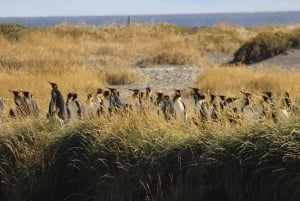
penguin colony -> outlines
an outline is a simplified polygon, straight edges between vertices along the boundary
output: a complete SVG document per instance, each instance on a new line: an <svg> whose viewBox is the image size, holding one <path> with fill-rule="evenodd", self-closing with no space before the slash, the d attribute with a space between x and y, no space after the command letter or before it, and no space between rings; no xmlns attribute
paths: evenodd
<svg viewBox="0 0 300 201"><path fill-rule="evenodd" d="M108 87L107 90L97 89L95 94L87 94L86 98L84 102L80 100L77 93L73 92L68 93L65 100L56 83L49 82L52 88L50 93L51 97L47 114L47 118L55 119L62 125L69 120L74 120L91 119L102 116L107 117L120 114L129 113L144 113L152 111L158 115L163 116L166 121L173 119L184 121L188 120L186 104L182 96L182 90L174 89L174 93L172 98L168 95L161 92L157 92L153 94L151 88L147 87L143 89L129 89L132 93L129 101L125 103L117 89ZM212 122L222 122L226 121L231 123L236 124L243 120L255 121L265 119L278 120L279 113L287 118L294 114L297 109L291 100L289 92L284 92L283 97L279 100L280 104L276 103L272 92L263 92L259 101L252 101L252 93L241 91L243 98L227 97L225 95L207 94L202 93L198 88L189 88L193 96L193 119L204 123L209 121ZM13 118L38 117L40 113L37 103L30 92L26 91L10 90L13 95L15 107L9 110L9 116ZM3 100L0 96L0 121L3 121L3 109L4 107Z"/></svg>

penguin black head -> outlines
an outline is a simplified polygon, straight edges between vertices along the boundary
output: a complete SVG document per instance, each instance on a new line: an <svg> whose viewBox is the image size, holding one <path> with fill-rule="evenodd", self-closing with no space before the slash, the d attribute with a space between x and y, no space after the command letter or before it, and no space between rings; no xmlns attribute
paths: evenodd
<svg viewBox="0 0 300 201"><path fill-rule="evenodd" d="M19 91L12 90L8 90L14 94L14 96L18 96L19 95Z"/></svg>
<svg viewBox="0 0 300 201"><path fill-rule="evenodd" d="M74 100L78 98L78 94L77 93L73 93L73 97L72 95L73 99Z"/></svg>
<svg viewBox="0 0 300 201"><path fill-rule="evenodd" d="M249 92L239 91L247 97L247 98L252 96L251 95Z"/></svg>
<svg viewBox="0 0 300 201"><path fill-rule="evenodd" d="M227 103L231 103L240 98L235 98L229 97L231 98L227 98L226 101Z"/></svg>
<svg viewBox="0 0 300 201"><path fill-rule="evenodd" d="M270 92L266 91L261 93L265 94L270 98L272 98L272 92Z"/></svg>
<svg viewBox="0 0 300 201"><path fill-rule="evenodd" d="M265 102L268 102L269 97L264 95L262 97Z"/></svg>
<svg viewBox="0 0 300 201"><path fill-rule="evenodd" d="M24 97L30 97L30 92L26 91L19 91L23 93Z"/></svg>
<svg viewBox="0 0 300 201"><path fill-rule="evenodd" d="M97 89L97 94L102 94L103 92L104 91L100 88Z"/></svg>
<svg viewBox="0 0 300 201"><path fill-rule="evenodd" d="M103 96L106 97L108 97L110 95L110 91L107 91L107 90L103 92Z"/></svg>
<svg viewBox="0 0 300 201"><path fill-rule="evenodd" d="M92 98L92 94L87 94L87 98L88 100Z"/></svg>
<svg viewBox="0 0 300 201"><path fill-rule="evenodd" d="M224 101L225 100L225 96L223 95L218 95L221 99L222 100Z"/></svg>
<svg viewBox="0 0 300 201"><path fill-rule="evenodd" d="M117 91L117 89L115 88L105 87L110 90L111 93L116 93Z"/></svg>
<svg viewBox="0 0 300 201"><path fill-rule="evenodd" d="M162 98L163 97L163 93L161 92L156 92L157 94L157 98Z"/></svg>
<svg viewBox="0 0 300 201"><path fill-rule="evenodd" d="M197 99L203 99L201 100L205 99L205 95L203 93L199 92L200 89L199 88L189 87L189 88L193 90L193 94L191 94L195 96L199 98Z"/></svg>
<svg viewBox="0 0 300 201"><path fill-rule="evenodd" d="M181 96L181 90L177 89L174 89L175 93L175 95L180 96Z"/></svg>
<svg viewBox="0 0 300 201"><path fill-rule="evenodd" d="M52 87L53 88L58 88L58 85L56 83L48 81L48 82Z"/></svg>
<svg viewBox="0 0 300 201"><path fill-rule="evenodd" d="M285 97L289 98L290 97L289 92L284 92Z"/></svg>
<svg viewBox="0 0 300 201"><path fill-rule="evenodd" d="M151 92L151 88L149 87L144 88L146 89L146 93L150 93Z"/></svg>
<svg viewBox="0 0 300 201"><path fill-rule="evenodd" d="M73 92L69 92L71 93L68 93L67 98L68 99L74 98L73 97Z"/></svg>
<svg viewBox="0 0 300 201"><path fill-rule="evenodd" d="M139 91L139 89L128 89L133 92L133 95L138 95Z"/></svg>
<svg viewBox="0 0 300 201"><path fill-rule="evenodd" d="M192 87L188 87L193 90L194 94L195 93L199 91L199 88Z"/></svg>

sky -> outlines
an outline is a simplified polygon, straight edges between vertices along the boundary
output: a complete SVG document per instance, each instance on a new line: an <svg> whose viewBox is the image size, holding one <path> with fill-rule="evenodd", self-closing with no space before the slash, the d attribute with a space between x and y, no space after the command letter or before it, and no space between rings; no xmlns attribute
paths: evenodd
<svg viewBox="0 0 300 201"><path fill-rule="evenodd" d="M0 17L17 17L40 16L91 16L114 15L129 15L152 14L177 14L198 13L243 12L277 11L300 11L300 0L218 0L141 0L0 0Z"/></svg>

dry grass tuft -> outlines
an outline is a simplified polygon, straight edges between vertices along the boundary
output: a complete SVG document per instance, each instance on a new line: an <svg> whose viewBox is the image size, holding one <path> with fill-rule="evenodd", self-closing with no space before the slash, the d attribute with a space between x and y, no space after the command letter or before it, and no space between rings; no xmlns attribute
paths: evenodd
<svg viewBox="0 0 300 201"><path fill-rule="evenodd" d="M208 68L201 73L198 77L195 83L200 88L204 91L211 91L211 92L235 94L242 90L253 92L266 91L272 91L277 93L281 93L284 91L288 91L294 94L298 93L300 89L300 72L287 69L283 69L274 67L269 67L263 66L259 68L243 67L216 67Z"/></svg>

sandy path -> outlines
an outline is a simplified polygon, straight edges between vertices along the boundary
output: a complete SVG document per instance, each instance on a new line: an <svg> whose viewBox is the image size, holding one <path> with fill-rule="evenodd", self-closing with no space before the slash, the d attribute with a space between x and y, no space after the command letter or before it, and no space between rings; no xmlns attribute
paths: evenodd
<svg viewBox="0 0 300 201"><path fill-rule="evenodd" d="M149 85L154 91L160 91L166 93L172 94L174 89L184 89L189 86L193 86L194 81L200 71L200 68L184 66L152 66L150 67L140 68L138 67L134 69L141 73L145 76L145 80L140 82L128 85L116 86L122 93L129 93L129 89L135 89L133 88L143 89Z"/></svg>

